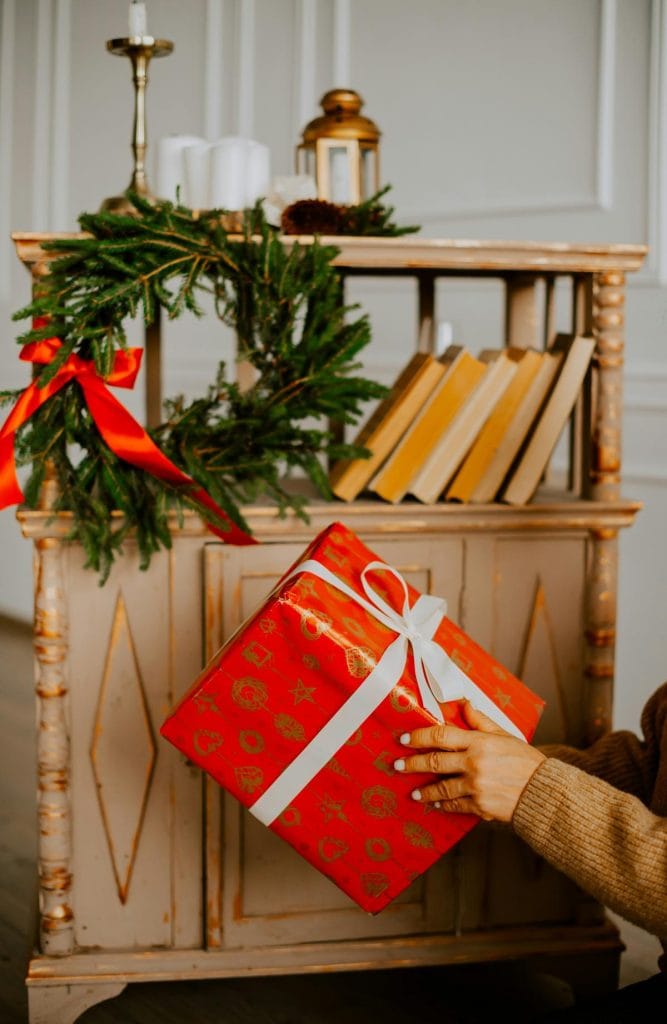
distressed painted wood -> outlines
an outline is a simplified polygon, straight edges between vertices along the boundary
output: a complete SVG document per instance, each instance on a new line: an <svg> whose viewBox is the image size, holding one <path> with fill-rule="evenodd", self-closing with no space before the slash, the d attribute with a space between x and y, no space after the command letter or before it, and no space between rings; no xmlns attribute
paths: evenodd
<svg viewBox="0 0 667 1024"><path fill-rule="evenodd" d="M506 338L512 345L547 344L554 334L556 285L562 276L573 279L572 328L596 335L595 363L572 421L569 492L545 491L528 507L309 502L310 525L290 514L282 521L268 504L245 510L263 548L229 549L212 540L195 514L171 522L175 546L156 557L148 574L141 573L131 540L105 589L84 568L80 548L66 542L72 516L50 514L48 488L43 509L19 514L23 533L35 542L40 845L41 951L29 964L30 1021L69 1022L98 998L108 998L129 981L365 969L583 953L617 966L619 938L595 904L501 828L479 827L381 916L372 919L239 808L157 736L157 726L209 657L314 534L340 517L420 587L448 597L452 617L550 702L538 740L592 740L611 726L618 530L631 524L640 506L620 498L620 414L625 273L639 268L647 251L644 246L574 245L417 239L336 238L341 274L398 274L418 279L419 346L429 350L434 342L435 286L438 276L501 277L506 283ZM149 420L160 414L160 333L158 324L147 338ZM53 235L15 234L18 253L37 281L50 262L40 243Z"/></svg>
<svg viewBox="0 0 667 1024"><path fill-rule="evenodd" d="M64 986L50 985L29 988L28 999L30 1024L73 1024L84 1011L101 1002L112 998L120 994L126 986L126 982L87 983Z"/></svg>
<svg viewBox="0 0 667 1024"><path fill-rule="evenodd" d="M63 563L64 551L61 539L44 536L37 540L35 546L35 569L36 573L34 637L38 718L37 735L37 810L39 825L39 843L38 862L40 898L40 947L48 955L68 955L74 950L74 926L72 904L72 867L71 780L68 666L68 622ZM56 492L51 472L42 490L41 505L46 510L53 507Z"/></svg>
<svg viewBox="0 0 667 1024"><path fill-rule="evenodd" d="M622 269L615 269L596 274L593 281L593 305L592 328L596 339L595 362L597 369L597 395L591 432L592 442L591 497L600 500L616 499L620 492L622 400L622 375L624 360L624 335L625 275Z"/></svg>
<svg viewBox="0 0 667 1024"><path fill-rule="evenodd" d="M320 236L321 244L334 246L340 250L333 263L344 269L370 271L399 271L414 273L420 270L457 270L472 275L501 271L522 272L591 273L608 270L634 271L640 269L648 250L645 245L599 244L593 245L572 243L447 239L360 237ZM56 238L87 237L80 233L14 232L12 236L19 258L27 264L45 265L54 256L41 249L41 242ZM312 243L312 236L283 236L285 245Z"/></svg>
<svg viewBox="0 0 667 1024"><path fill-rule="evenodd" d="M536 277L525 274L513 274L505 281L505 345L522 348L537 347L539 332L536 293Z"/></svg>

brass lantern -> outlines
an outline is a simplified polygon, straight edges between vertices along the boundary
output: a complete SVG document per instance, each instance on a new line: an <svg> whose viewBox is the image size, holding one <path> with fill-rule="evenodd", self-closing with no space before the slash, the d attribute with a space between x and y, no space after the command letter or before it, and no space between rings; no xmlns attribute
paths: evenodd
<svg viewBox="0 0 667 1024"><path fill-rule="evenodd" d="M308 174L316 178L318 198L342 205L358 204L379 190L379 145L380 131L375 123L360 113L364 100L353 90L335 89L326 93L320 102L325 114L313 120L304 128L302 140L296 151L297 173Z"/></svg>

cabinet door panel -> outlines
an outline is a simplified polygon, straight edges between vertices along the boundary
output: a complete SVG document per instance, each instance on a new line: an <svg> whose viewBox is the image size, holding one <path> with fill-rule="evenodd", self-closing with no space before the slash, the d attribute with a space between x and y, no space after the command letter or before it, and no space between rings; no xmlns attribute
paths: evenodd
<svg viewBox="0 0 667 1024"><path fill-rule="evenodd" d="M158 729L171 704L198 673L201 663L201 540L180 538L172 550L155 555L149 572L141 572L135 545L129 540L106 585L102 589L92 571L83 568L84 553L78 544L68 546L67 585L70 641L72 848L73 897L76 943L82 947L138 949L154 946L188 947L200 944L202 912L200 870L202 839L202 806L200 773L183 767L183 757L158 737Z"/></svg>
<svg viewBox="0 0 667 1024"><path fill-rule="evenodd" d="M548 702L535 737L535 743L576 742L581 734L582 647L586 540L584 536L546 536L497 537L493 562L494 624L492 651L497 658ZM556 872L507 829L489 828L483 902L479 907L481 926L576 920L581 892L561 874Z"/></svg>
<svg viewBox="0 0 667 1024"><path fill-rule="evenodd" d="M496 542L494 572L494 623L493 652L499 660L546 700L547 704L535 737L534 743L577 743L581 740L584 600L586 541L584 537L542 537L500 538Z"/></svg>
<svg viewBox="0 0 667 1024"><path fill-rule="evenodd" d="M453 931L459 910L453 859L447 856L408 889L383 913L375 918L362 911L332 883L259 823L234 800L209 783L207 852L208 945L238 946L388 935L433 930ZM206 551L207 653L211 653L259 605L276 579L302 553L302 545L287 543L242 549L210 544ZM459 606L462 581L462 551L460 541L425 538L372 542L373 550L401 571L419 590L445 596L453 613Z"/></svg>

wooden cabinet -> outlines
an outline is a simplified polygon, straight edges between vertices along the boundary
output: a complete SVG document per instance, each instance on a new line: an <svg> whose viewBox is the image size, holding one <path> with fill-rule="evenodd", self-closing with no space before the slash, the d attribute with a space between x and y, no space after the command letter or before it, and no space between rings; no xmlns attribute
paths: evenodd
<svg viewBox="0 0 667 1024"><path fill-rule="evenodd" d="M349 505L312 501L309 526L260 505L247 513L262 546L232 549L211 539L194 515L174 527L174 547L156 556L148 573L142 573L131 541L104 589L84 567L81 548L67 542L68 515L21 511L23 533L35 542L39 789L40 941L28 975L32 1022L66 1024L91 1003L115 994L129 981L470 961L540 955L605 956L613 966L620 954L618 935L595 903L541 861L507 829L483 824L376 918L359 911L342 893L211 784L157 735L160 723L204 661L253 608L316 531L341 518L420 589L447 597L450 616L549 702L537 740L585 743L609 728L612 708L617 532L631 523L639 505L620 498L620 385L623 344L623 271L640 266L644 248L345 239L338 262L343 273L409 274L419 279L421 345L431 344L434 282L438 275L493 275L506 281L506 340L524 345L548 337L553 326L553 291L562 277L572 290L572 325L596 334L596 361L575 416L569 490L544 494L528 507L388 504L362 500ZM19 236L19 253L39 274L43 257L36 236Z"/></svg>

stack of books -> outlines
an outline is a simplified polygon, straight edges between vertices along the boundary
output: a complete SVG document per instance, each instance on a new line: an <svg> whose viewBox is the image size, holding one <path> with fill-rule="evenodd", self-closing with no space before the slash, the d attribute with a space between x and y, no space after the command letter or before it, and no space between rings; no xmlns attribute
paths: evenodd
<svg viewBox="0 0 667 1024"><path fill-rule="evenodd" d="M414 355L354 442L371 450L370 458L342 461L334 466L329 479L335 496L351 502L365 489L394 504L409 495L427 504L442 498L451 501L479 503L498 501L522 505L532 498L559 437L575 405L594 352L593 338L560 334L546 351L512 348L481 351L476 358L461 346L450 346L440 359L424 352Z"/></svg>

